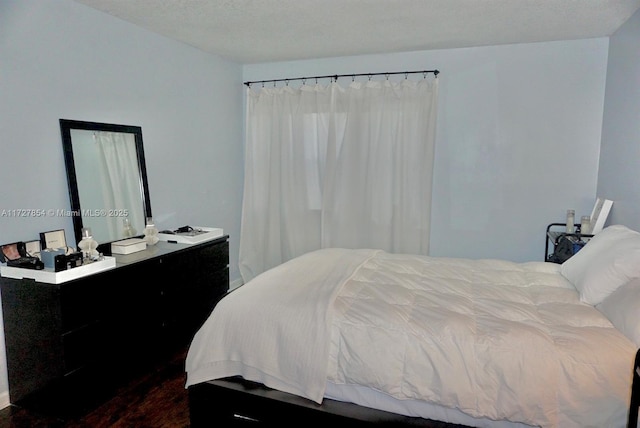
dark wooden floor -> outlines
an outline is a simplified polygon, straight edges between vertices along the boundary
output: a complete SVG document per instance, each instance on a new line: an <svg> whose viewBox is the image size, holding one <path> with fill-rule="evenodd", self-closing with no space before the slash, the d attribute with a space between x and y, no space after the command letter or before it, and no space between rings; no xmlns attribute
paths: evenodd
<svg viewBox="0 0 640 428"><path fill-rule="evenodd" d="M189 427L188 395L185 386L186 376L184 370L184 359L186 355L185 351L177 354L170 363L140 376L127 385L119 389L117 395L86 414L70 420L65 420L28 411L25 409L13 406L0 410L0 428L90 428L112 427L123 428L150 428L169 427L174 428Z"/></svg>

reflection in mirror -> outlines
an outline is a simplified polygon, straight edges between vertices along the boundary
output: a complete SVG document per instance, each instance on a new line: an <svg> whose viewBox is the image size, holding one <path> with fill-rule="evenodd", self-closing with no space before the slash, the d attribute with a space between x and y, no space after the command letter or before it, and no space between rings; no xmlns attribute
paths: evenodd
<svg viewBox="0 0 640 428"><path fill-rule="evenodd" d="M101 245L129 237L142 235L147 217L151 217L151 211L144 159L141 128L133 126L62 120L60 121L71 203L76 241L80 241L82 237L82 228L90 228L94 239ZM101 251L108 253L108 249L102 246Z"/></svg>

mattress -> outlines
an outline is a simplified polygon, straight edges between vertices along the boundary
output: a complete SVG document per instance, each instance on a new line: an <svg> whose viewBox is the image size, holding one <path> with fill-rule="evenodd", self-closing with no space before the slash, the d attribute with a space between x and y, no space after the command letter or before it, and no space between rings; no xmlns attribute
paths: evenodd
<svg viewBox="0 0 640 428"><path fill-rule="evenodd" d="M559 265L541 262L517 263L499 260L477 260L391 254L378 250L333 249L313 251L266 272L223 298L193 340L187 358L187 385L235 375L321 403L325 396L398 413L475 426L620 427L626 422L635 346L594 307L580 301L577 291L560 273Z"/></svg>

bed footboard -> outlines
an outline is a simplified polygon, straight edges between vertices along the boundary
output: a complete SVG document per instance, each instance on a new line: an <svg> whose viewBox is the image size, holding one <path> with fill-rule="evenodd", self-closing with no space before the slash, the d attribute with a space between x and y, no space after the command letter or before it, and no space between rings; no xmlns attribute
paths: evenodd
<svg viewBox="0 0 640 428"><path fill-rule="evenodd" d="M640 406L640 348L636 355L633 372L633 379L630 403L629 414L627 428L637 428L638 424L638 417Z"/></svg>
<svg viewBox="0 0 640 428"><path fill-rule="evenodd" d="M332 426L343 425L356 428L377 426L392 427L455 428L467 428L460 425L404 416L364 407L349 403L326 399L321 405L297 396L264 387L263 385L234 378L230 378L206 382L189 387L190 428L208 428L214 426L226 427L249 426L286 427L308 426L311 422L320 426Z"/></svg>

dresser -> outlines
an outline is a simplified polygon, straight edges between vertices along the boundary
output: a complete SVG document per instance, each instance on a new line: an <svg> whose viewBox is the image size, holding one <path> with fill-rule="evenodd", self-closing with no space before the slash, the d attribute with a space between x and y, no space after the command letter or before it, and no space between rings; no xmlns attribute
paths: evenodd
<svg viewBox="0 0 640 428"><path fill-rule="evenodd" d="M149 370L186 348L219 299L229 290L229 256L228 235L217 239L197 244L159 242L143 251L126 255L114 255L116 262L115 268L59 284L42 283L29 279L0 278L10 400L14 404L64 416L73 415L86 410L108 396L133 376Z"/></svg>

